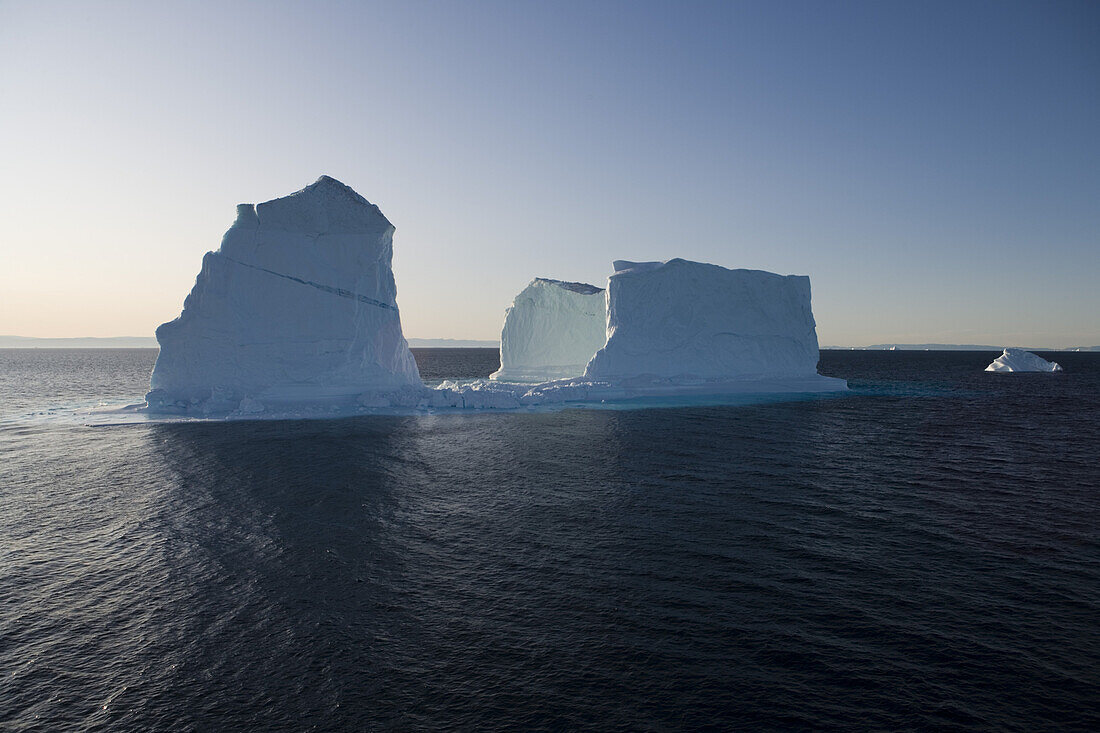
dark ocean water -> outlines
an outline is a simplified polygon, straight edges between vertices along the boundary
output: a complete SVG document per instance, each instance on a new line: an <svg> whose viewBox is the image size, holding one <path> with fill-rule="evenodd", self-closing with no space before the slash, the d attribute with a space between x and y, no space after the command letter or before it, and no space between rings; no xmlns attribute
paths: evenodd
<svg viewBox="0 0 1100 733"><path fill-rule="evenodd" d="M1100 354L1057 354L1061 375L998 375L980 371L997 354L960 352L822 352L821 372L851 379L854 394L826 399L735 407L350 418L341 420L173 423L88 427L48 416L60 406L141 400L155 351L0 351L0 729L146 731L465 729L828 729L1100 730ZM421 350L417 355L425 379L482 376L496 368L495 351Z"/></svg>

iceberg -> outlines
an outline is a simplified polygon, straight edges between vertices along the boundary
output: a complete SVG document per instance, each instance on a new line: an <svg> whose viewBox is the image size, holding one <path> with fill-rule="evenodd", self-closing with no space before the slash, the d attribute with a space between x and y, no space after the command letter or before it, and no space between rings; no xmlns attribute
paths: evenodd
<svg viewBox="0 0 1100 733"><path fill-rule="evenodd" d="M655 398L690 404L711 401L716 397L838 392L847 390L846 380L821 376L816 372L819 355L816 326L810 307L810 279L674 259L664 262L615 261L606 292L606 342L601 344L592 315L574 316L562 303L578 304L577 294L563 295L555 281L533 281L508 311L502 337L502 368L489 380L443 385L452 403L465 408L497 408L565 404L624 403ZM568 363L574 372L583 353L599 343L580 376L557 378L546 362ZM584 297L593 298L597 295L593 286L584 286ZM570 354L569 359L554 359L560 354Z"/></svg>
<svg viewBox="0 0 1100 733"><path fill-rule="evenodd" d="M155 330L160 347L145 405L149 413L249 417L299 417L399 410L470 409L525 409L567 404L594 406L604 403L633 406L657 397L664 404L700 404L716 396L748 395L767 400L778 394L846 391L846 381L817 375L818 346L808 278L678 260L643 263L616 261L606 290L587 284L537 278L518 294L506 313L501 342L501 368L489 378L425 386L402 330L391 263L394 228L378 208L339 181L325 175L299 192L257 205L241 204L217 251L207 253L180 316Z"/></svg>
<svg viewBox="0 0 1100 733"><path fill-rule="evenodd" d="M607 343L595 353L585 370L585 378L620 384L652 384L737 391L751 381L785 382L792 388L803 387L810 391L846 390L846 382L816 374L819 352L816 327L811 308L809 278L672 259L666 262L644 262L616 261L608 283Z"/></svg>
<svg viewBox="0 0 1100 733"><path fill-rule="evenodd" d="M146 399L150 412L262 412L266 407L305 402L362 402L362 395L423 388L418 369L402 332L391 263L394 227L376 206L334 178L325 176L294 194L263 203L238 205L236 220L223 237L219 250L205 254L200 271L179 317L155 330L160 349Z"/></svg>
<svg viewBox="0 0 1100 733"><path fill-rule="evenodd" d="M986 367L985 371L992 372L1059 372L1063 369L1058 363L1045 360L1033 353L1019 348L1005 348L1002 354Z"/></svg>
<svg viewBox="0 0 1100 733"><path fill-rule="evenodd" d="M501 337L500 352L501 368L490 376L493 381L535 383L583 375L587 364L593 355L606 342L606 310L604 290L593 285L542 278L536 278L516 296L512 305L507 310Z"/></svg>

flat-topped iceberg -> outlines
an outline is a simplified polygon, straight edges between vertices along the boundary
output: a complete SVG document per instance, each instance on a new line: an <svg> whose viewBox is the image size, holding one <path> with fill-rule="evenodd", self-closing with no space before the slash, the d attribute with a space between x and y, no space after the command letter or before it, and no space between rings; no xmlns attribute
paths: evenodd
<svg viewBox="0 0 1100 733"><path fill-rule="evenodd" d="M361 394L423 387L417 367L402 332L391 265L394 228L379 209L347 186L325 175L295 194L259 204L238 205L236 221L224 236L219 250L205 254L201 270L178 318L157 328L160 349L146 400L151 412L262 412L266 406L300 403L355 401Z"/></svg>
<svg viewBox="0 0 1100 733"><path fill-rule="evenodd" d="M766 380L791 380L818 385L821 389L845 389L844 381L820 377L816 371L819 354L816 326L811 310L809 277L785 276L757 270L729 269L715 265L675 259L663 262L616 261L608 283L607 343L591 359L585 371L586 378L617 383L658 383L690 385Z"/></svg>
<svg viewBox="0 0 1100 733"><path fill-rule="evenodd" d="M581 376L593 354L606 342L606 310L604 290L591 285L536 277L517 297L507 311L501 335L500 355L501 368L489 377L497 381L538 383L556 379Z"/></svg>
<svg viewBox="0 0 1100 733"><path fill-rule="evenodd" d="M1033 353L1019 348L1005 348L1002 355L996 359L986 367L985 371L994 372L1058 372L1063 370L1058 363L1045 360Z"/></svg>
<svg viewBox="0 0 1100 733"><path fill-rule="evenodd" d="M509 373L508 363L495 375L498 381L479 380L462 385L446 384L443 388L464 407L512 407L566 403L621 402L652 398L681 400L685 404L720 395L753 395L834 392L848 389L845 380L820 376L816 370L819 354L815 322L811 311L809 278L749 270L733 270L714 265L675 259L665 262L637 263L617 260L607 288L606 341L594 352L582 375L522 385L505 383L499 375ZM549 321L555 328L551 353L577 353L599 341L591 318L586 316L586 342L568 342L582 331L574 322L561 316L561 306L553 306ZM506 344L540 343L535 318L517 317L522 298L509 312L502 339L502 360L507 352ZM536 280L524 293L535 287L539 298L554 287ZM559 327L573 323L572 332ZM538 365L545 357L528 361Z"/></svg>

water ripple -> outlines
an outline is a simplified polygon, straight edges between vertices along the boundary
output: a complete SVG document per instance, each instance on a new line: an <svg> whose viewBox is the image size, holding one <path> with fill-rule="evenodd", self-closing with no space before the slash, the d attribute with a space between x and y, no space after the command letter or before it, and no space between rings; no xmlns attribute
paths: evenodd
<svg viewBox="0 0 1100 733"><path fill-rule="evenodd" d="M130 425L104 431L63 423L0 427L0 728L18 730L307 730L417 728L662 730L692 728L1095 730L1100 648L1100 474L1095 459L1100 362L1094 355L1065 355L1061 380L991 380L979 371L987 355L825 353L824 372L886 386L837 399L734 407L468 416L372 417L326 421ZM65 354L32 397L24 393L32 368L23 364L22 410L99 383L120 394L148 375L141 353L93 364ZM910 393L887 385L935 384Z"/></svg>

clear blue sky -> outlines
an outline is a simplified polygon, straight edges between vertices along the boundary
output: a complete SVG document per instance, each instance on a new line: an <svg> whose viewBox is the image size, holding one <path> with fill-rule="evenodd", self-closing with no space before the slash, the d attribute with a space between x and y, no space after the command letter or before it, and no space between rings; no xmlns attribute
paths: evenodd
<svg viewBox="0 0 1100 733"><path fill-rule="evenodd" d="M603 283L614 259L690 259L811 276L821 343L954 342L1067 346L1100 342L1100 2L682 2L106 3L0 2L0 333L47 336L146 334L178 313L206 250L215 249L238 204L289 194L326 172L378 204L396 226L395 266L405 334L417 337L496 338L510 299L535 275Z"/></svg>

